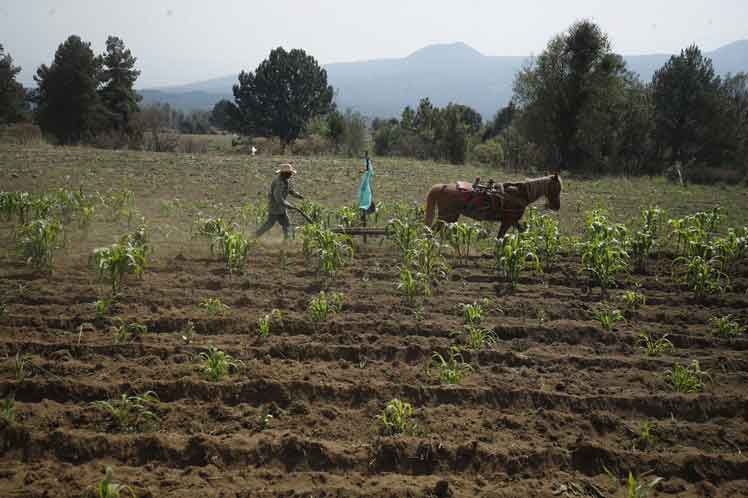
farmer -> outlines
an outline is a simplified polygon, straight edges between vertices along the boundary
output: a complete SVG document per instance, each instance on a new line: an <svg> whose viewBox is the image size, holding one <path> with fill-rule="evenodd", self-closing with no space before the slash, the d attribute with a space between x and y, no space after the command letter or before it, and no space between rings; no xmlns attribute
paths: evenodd
<svg viewBox="0 0 748 498"><path fill-rule="evenodd" d="M302 195L292 189L290 182L290 177L297 172L291 164L285 164L281 164L276 172L278 176L273 179L268 197L269 201L268 208L268 217L265 223L257 229L256 236L259 237L274 226L277 221L283 229L285 239L289 239L291 227L287 212L287 208L297 209L285 199L290 194L300 199L304 199Z"/></svg>

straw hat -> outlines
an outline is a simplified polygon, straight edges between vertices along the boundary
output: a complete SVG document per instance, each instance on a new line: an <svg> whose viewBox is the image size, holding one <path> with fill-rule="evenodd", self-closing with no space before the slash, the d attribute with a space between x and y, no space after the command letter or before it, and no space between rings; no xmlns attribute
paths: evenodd
<svg viewBox="0 0 748 498"><path fill-rule="evenodd" d="M297 172L293 166L294 165L292 165L288 163L284 163L279 166L279 169L276 170L276 173L289 173L294 174Z"/></svg>

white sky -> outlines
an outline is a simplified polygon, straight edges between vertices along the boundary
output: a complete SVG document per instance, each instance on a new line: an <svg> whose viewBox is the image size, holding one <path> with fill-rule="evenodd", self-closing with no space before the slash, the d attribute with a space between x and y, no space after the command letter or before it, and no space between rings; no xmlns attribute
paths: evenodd
<svg viewBox="0 0 748 498"><path fill-rule="evenodd" d="M142 71L137 87L145 87L187 83L254 69L274 47L303 48L322 64L390 57L403 57L428 44L462 41L487 55L527 55L540 52L552 36L566 29L573 21L587 17L600 24L610 37L614 50L625 55L648 53L674 53L694 42L706 52L736 40L748 38L748 0L563 0L369 0L267 0L189 0L0 0L0 42L23 69L20 80L28 85L39 63L49 64L58 45L71 34L78 34L100 53L109 34L119 36L133 52Z"/></svg>

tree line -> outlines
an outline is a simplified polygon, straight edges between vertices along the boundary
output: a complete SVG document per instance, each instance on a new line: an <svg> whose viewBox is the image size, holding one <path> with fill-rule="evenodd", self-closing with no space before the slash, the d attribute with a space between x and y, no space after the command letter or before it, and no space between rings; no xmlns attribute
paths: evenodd
<svg viewBox="0 0 748 498"><path fill-rule="evenodd" d="M542 53L525 65L515 77L512 100L487 121L469 106L451 103L440 109L424 97L414 109L407 105L398 118L368 120L356 112L337 110L325 70L304 50L276 48L254 71L239 73L232 100L219 101L210 112L185 113L161 104L141 109L134 84L141 72L135 68L136 59L120 38L109 36L104 53L95 56L88 43L73 35L59 46L51 64L39 67L34 78L38 88L26 90L15 79L20 70L0 44L0 124L31 119L59 144L75 143L108 134L127 138L120 145L133 145L146 132L167 128L186 133L203 133L215 127L250 137L277 137L283 148L303 136L322 136L332 144L332 151L356 154L362 150L367 134L371 131L375 153L448 161L457 165L469 161L520 168L549 168L580 172L645 174L656 173L675 163L693 174L709 166L728 167L745 173L748 169L748 79L746 72L722 77L716 74L711 61L694 45L671 57L646 83L628 69L622 57L612 51L608 37L597 24L585 20L574 23L566 31L552 38Z"/></svg>

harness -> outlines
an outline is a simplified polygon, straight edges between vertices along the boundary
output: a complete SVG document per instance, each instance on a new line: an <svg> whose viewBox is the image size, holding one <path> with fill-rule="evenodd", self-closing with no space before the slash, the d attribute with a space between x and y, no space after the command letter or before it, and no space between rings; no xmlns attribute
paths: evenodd
<svg viewBox="0 0 748 498"><path fill-rule="evenodd" d="M523 192L523 184L510 182L504 183L494 183L492 179L486 184L481 184L478 179L473 183L458 181L455 188L460 192L462 192L466 210L481 213L496 212L497 214L504 210L509 211L523 212L527 205L529 205L526 192ZM504 206L508 199L521 206L519 209L509 209Z"/></svg>

